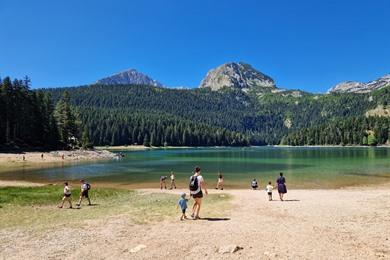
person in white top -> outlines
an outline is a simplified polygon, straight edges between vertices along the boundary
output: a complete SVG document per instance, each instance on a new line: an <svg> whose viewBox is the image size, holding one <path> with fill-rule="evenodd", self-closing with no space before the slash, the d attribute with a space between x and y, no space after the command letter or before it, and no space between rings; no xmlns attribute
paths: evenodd
<svg viewBox="0 0 390 260"><path fill-rule="evenodd" d="M175 180L175 173L173 172L172 171L170 177L171 181L171 185L170 188L172 191L173 188L176 189Z"/></svg>
<svg viewBox="0 0 390 260"><path fill-rule="evenodd" d="M272 187L271 183L272 185L271 180L266 187L266 191L268 195L269 201L272 201L272 197L273 185Z"/></svg>
<svg viewBox="0 0 390 260"><path fill-rule="evenodd" d="M193 176L192 177L191 175L189 189L190 187L190 196L195 200L194 204L192 208L192 212L191 217L195 220L200 218L199 215L200 210L202 202L203 194L202 190L204 190L206 195L208 195L208 191L207 191L203 177L199 174L201 174L201 170L199 167L195 167L195 172Z"/></svg>
<svg viewBox="0 0 390 260"><path fill-rule="evenodd" d="M68 201L68 202L70 206L69 208L72 208L71 195L71 191L70 187L69 187L67 182L65 182L64 185L64 192L63 190L64 197L63 195L61 206L60 204L59 208L63 208L64 202L67 201Z"/></svg>

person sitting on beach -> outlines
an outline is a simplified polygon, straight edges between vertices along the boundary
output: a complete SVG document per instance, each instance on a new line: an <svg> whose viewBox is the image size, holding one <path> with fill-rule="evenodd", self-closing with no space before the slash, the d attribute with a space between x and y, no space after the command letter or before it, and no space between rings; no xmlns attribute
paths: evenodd
<svg viewBox="0 0 390 260"><path fill-rule="evenodd" d="M192 208L192 212L191 217L195 220L200 218L199 215L202 202L203 194L202 189L204 189L206 195L208 195L208 191L207 191L203 177L201 175L201 171L200 167L195 167L195 172L193 176L191 176L190 181L189 187L190 191L190 196L195 200L194 204Z"/></svg>
<svg viewBox="0 0 390 260"><path fill-rule="evenodd" d="M72 208L71 195L71 190L69 186L68 187L68 182L65 182L64 185L64 189L63 193L64 197L63 195L61 206L60 204L59 208L63 208L64 202L67 201L68 201L68 202L70 206L69 208Z"/></svg>
<svg viewBox="0 0 390 260"><path fill-rule="evenodd" d="M251 183L251 186L252 190L256 190L258 187L258 183L256 179L253 179Z"/></svg>
<svg viewBox="0 0 390 260"><path fill-rule="evenodd" d="M178 206L180 206L182 213L180 220L187 219L186 212L188 199L186 199L186 193L183 193L182 192L181 197L178 202Z"/></svg>
<svg viewBox="0 0 390 260"><path fill-rule="evenodd" d="M166 182L167 176L160 176L160 189L162 190L164 186L164 189L168 189L166 187Z"/></svg>
<svg viewBox="0 0 390 260"><path fill-rule="evenodd" d="M272 184L271 181L269 181L267 186L266 187L266 191L268 195L269 201L272 201L272 194L273 186L270 184Z"/></svg>
<svg viewBox="0 0 390 260"><path fill-rule="evenodd" d="M279 196L281 201L283 201L283 197L286 192L287 194L287 189L285 183L286 181L284 176L283 178L283 173L281 172L279 177L276 182L277 184Z"/></svg>
<svg viewBox="0 0 390 260"><path fill-rule="evenodd" d="M170 188L172 191L173 188L176 189L175 180L175 173L173 172L172 171L170 177L171 181L171 185Z"/></svg>
<svg viewBox="0 0 390 260"><path fill-rule="evenodd" d="M81 184L81 189L79 201L78 200L77 206L80 207L83 197L87 198L88 202L88 206L90 206L92 205L89 197L89 190L91 189L91 185L84 180L80 180Z"/></svg>
<svg viewBox="0 0 390 260"><path fill-rule="evenodd" d="M219 172L218 178L217 185L215 189L219 190L217 189L219 189L223 190L224 186L224 179L222 174L220 173Z"/></svg>

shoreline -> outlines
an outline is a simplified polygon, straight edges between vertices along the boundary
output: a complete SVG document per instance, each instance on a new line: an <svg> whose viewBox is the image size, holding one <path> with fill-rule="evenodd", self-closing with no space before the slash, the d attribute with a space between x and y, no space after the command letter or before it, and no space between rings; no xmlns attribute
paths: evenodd
<svg viewBox="0 0 390 260"><path fill-rule="evenodd" d="M0 172L9 172L22 169L30 170L38 168L45 168L60 167L74 163L85 163L97 161L101 161L114 159L116 156L115 154L109 151L105 150L98 150L79 150L65 151L57 150L59 151L41 152L30 152L0 153L0 165L1 167Z"/></svg>

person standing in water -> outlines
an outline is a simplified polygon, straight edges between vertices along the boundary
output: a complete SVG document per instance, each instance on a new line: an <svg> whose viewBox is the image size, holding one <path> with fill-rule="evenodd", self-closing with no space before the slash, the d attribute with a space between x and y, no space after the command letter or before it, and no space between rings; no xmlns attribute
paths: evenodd
<svg viewBox="0 0 390 260"><path fill-rule="evenodd" d="M280 176L277 180L277 182L276 180L279 196L281 201L283 201L283 197L286 192L287 194L287 189L285 184L286 182L285 177L284 177L282 172L281 171Z"/></svg>
<svg viewBox="0 0 390 260"><path fill-rule="evenodd" d="M218 179L216 188L217 190L219 189L223 190L224 188L224 178L222 174L220 172L218 175Z"/></svg>
<svg viewBox="0 0 390 260"><path fill-rule="evenodd" d="M166 188L167 190L166 183L167 176L160 176L160 187L161 191L164 187L165 190Z"/></svg>
<svg viewBox="0 0 390 260"><path fill-rule="evenodd" d="M192 212L191 216L194 220L199 219L200 219L199 215L202 202L203 195L203 191L204 189L206 195L208 195L208 192L203 178L201 175L201 171L200 167L195 167L195 172L193 176L191 176L190 181L189 187L190 191L190 195L194 200L194 204L192 208Z"/></svg>
<svg viewBox="0 0 390 260"><path fill-rule="evenodd" d="M175 178L175 173L173 172L172 171L170 176L171 182L170 190L171 189L172 191L173 188L176 189Z"/></svg>

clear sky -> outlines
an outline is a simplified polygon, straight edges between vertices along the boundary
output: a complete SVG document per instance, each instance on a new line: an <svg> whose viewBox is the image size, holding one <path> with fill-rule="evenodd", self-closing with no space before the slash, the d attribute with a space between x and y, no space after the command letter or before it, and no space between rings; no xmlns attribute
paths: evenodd
<svg viewBox="0 0 390 260"><path fill-rule="evenodd" d="M0 0L0 76L22 77L26 75L31 77L34 88L82 85L129 68L135 68L168 86L181 86L196 87L209 69L230 61L243 61L252 65L257 69L273 78L280 87L301 89L314 92L324 92L338 82L347 80L368 81L390 73L390 0L325 0L321 1L309 0L235 0L81 0Z"/></svg>

